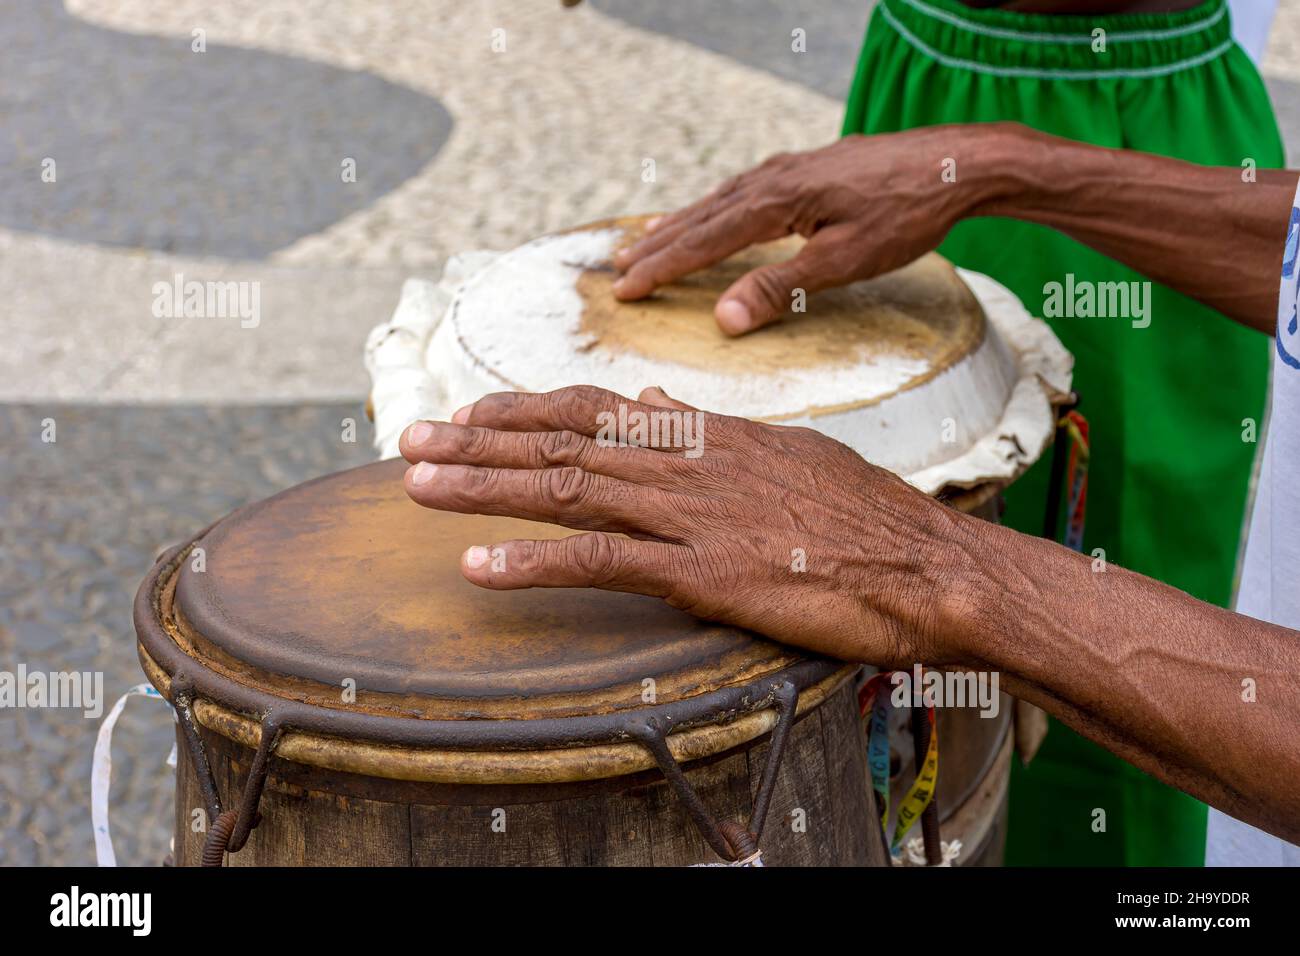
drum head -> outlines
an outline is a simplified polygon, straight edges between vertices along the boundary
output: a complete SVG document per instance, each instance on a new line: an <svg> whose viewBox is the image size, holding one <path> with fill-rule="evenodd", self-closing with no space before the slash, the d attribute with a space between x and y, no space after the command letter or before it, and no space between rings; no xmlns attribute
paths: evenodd
<svg viewBox="0 0 1300 956"><path fill-rule="evenodd" d="M887 275L804 296L782 320L741 338L724 335L713 318L714 304L737 279L753 269L793 258L805 241L797 235L752 247L659 289L647 299L622 303L610 291L618 275L609 260L614 250L631 244L643 235L643 216L592 224L537 240L504 254L480 270L459 289L448 312L449 331L473 362L515 389L542 392L562 383L591 382L633 395L645 383L659 383L697 407L773 422L817 409L868 406L928 382L961 361L971 361L986 335L986 319L977 299L947 261L933 253Z"/></svg>
<svg viewBox="0 0 1300 956"><path fill-rule="evenodd" d="M174 639L205 666L244 685L307 703L404 716L455 719L482 717L526 719L606 714L664 704L762 678L804 659L804 655L747 631L707 624L655 598L589 589L481 590L459 573L459 557L465 548L515 538L557 538L573 531L509 518L458 515L422 509L407 498L402 483L405 462L387 461L315 480L232 514L203 535L174 578ZM357 699L342 704L351 687Z"/></svg>
<svg viewBox="0 0 1300 956"><path fill-rule="evenodd" d="M622 303L613 294L615 251L643 234L643 221L635 217L600 222L533 240L505 253L470 253L449 262L442 283L410 280L392 319L371 332L365 357L375 385L371 394L377 446L385 456L396 455L401 431L415 418L444 418L488 392L507 390L543 392L582 382L633 397L650 384L695 407L729 415L817 429L931 495L1009 484L1041 455L1055 431L1054 405L1068 398L1071 360L1046 324L1033 318L1014 295L987 277L957 269L934 253L871 280L804 296L798 289L783 320L741 337L723 335L712 315L717 299L741 274L794 256L805 241L796 235L751 248L660 288L644 300Z"/></svg>

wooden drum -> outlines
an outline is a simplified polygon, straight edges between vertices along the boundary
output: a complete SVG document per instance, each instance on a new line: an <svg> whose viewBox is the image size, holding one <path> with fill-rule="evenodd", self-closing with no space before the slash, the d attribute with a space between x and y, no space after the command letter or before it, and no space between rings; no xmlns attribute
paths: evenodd
<svg viewBox="0 0 1300 956"><path fill-rule="evenodd" d="M803 240L796 236L753 248L660 290L644 301L623 303L613 299L611 254L642 234L642 220L634 217L598 223L539 239L504 253L468 253L451 259L441 282L409 280L393 318L372 331L365 355L373 384L370 402L380 455L393 456L402 430L415 418L444 418L489 390L541 391L587 382L633 397L646 385L660 385L673 397L705 410L821 430L954 507L997 521L998 492L1043 454L1057 426L1055 408L1069 393L1072 361L1045 323L1031 317L1014 295L986 276L957 269L933 253L880 278L794 299L783 321L740 338L723 336L711 315L717 298L746 270L794 256ZM995 717L981 717L979 708L944 706L936 712L939 752L936 798L941 838L954 852L957 865L997 863L1001 858L1013 733L1012 713L1030 714L1004 697ZM907 710L898 711L891 725L894 806L916 774Z"/></svg>
<svg viewBox="0 0 1300 956"><path fill-rule="evenodd" d="M462 580L457 556L473 543L569 533L529 522L429 512L405 498L401 462L384 462L308 483L235 513L161 560L138 593L136 621L142 665L180 717L175 856L179 864L691 864L723 861L774 864L884 865L888 860L871 783L856 690L860 668L805 654L742 630L702 623L652 598L591 590L485 591ZM401 430L416 418L440 418L491 391L596 384L632 397L649 384L704 410L817 428L953 506L995 520L999 491L1044 453L1056 428L1055 406L1069 393L1071 359L1049 330L1000 285L931 255L886 276L797 300L785 321L738 339L723 336L712 319L713 302L743 271L796 253L798 237L749 250L634 304L613 300L611 253L640 234L641 220L624 218L549 236L502 254L472 253L453 258L441 282L408 281L395 316L372 332L366 351L378 450L393 457ZM938 707L937 819L958 866L1000 862L1012 744L1012 703L1004 698L995 718L982 718L977 707ZM893 732L892 792L899 796L915 775L915 752L904 720Z"/></svg>
<svg viewBox="0 0 1300 956"><path fill-rule="evenodd" d="M772 864L879 865L887 859L880 834L872 827L864 735L854 695L855 666L805 655L745 631L703 623L652 598L591 590L483 591L463 580L457 556L476 541L565 535L565 530L521 521L427 511L405 497L400 462L383 462L313 481L236 512L162 558L141 587L135 610L141 665L179 715L175 850L176 864L281 865L678 865L746 859Z"/></svg>

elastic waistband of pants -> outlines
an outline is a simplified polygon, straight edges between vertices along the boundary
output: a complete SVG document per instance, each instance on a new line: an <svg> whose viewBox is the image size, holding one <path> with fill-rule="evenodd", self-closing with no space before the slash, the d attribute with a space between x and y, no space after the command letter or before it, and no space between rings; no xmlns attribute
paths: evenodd
<svg viewBox="0 0 1300 956"><path fill-rule="evenodd" d="M909 45L948 67L1005 76L1048 79L1090 79L1156 76L1191 69L1221 57L1234 46L1227 0L1208 0L1188 10L1169 14L1069 15L1023 14L994 9L977 10L954 0L880 0L876 14Z"/></svg>

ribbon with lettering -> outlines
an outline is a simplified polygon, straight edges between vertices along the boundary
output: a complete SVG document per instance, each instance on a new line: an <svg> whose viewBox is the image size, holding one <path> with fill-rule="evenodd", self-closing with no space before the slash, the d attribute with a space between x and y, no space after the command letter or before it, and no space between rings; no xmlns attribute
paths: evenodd
<svg viewBox="0 0 1300 956"><path fill-rule="evenodd" d="M868 743L868 760L872 782L881 810L881 826L892 853L897 856L904 837L934 797L938 770L938 735L934 708L927 705L927 718L930 724L930 739L925 758L913 782L901 801L893 838L889 838L890 772L889 717L892 707L886 687L895 672L880 672L868 679L858 692L860 715L864 717L870 712Z"/></svg>

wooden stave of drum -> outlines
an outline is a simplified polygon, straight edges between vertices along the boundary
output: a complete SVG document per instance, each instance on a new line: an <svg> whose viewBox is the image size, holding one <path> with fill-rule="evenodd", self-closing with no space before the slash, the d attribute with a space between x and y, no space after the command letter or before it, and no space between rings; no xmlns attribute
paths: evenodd
<svg viewBox="0 0 1300 956"><path fill-rule="evenodd" d="M681 805L662 797L672 789L642 742L583 743L589 753L575 759L562 736L551 735L529 760L516 748L431 747L418 733L366 740L362 729L351 742L309 728L336 725L338 720L314 720L300 702L216 693L200 662L180 654L165 625L165 570L186 557L188 545L166 556L141 588L136 615L142 665L153 683L181 710L177 805L177 862L198 863L215 827L195 830L196 809L213 818L215 790L240 799L243 820L225 820L233 850L247 838L248 849L228 855L228 863L577 862L681 864L736 856L735 847L706 843ZM796 767L803 749L823 754L822 772L806 770L813 792L838 795L823 807L810 800L773 815L761 843L769 863L885 864L885 855L865 770L865 748L848 666L804 686L786 757ZM1009 699L1003 697L1000 720L984 720L971 708L937 711L943 760L936 799L946 838L964 843L958 866L1000 861L1011 750ZM705 722L666 736L673 753L713 800L719 817L744 821L761 783L762 755L777 721L770 709L759 708L737 717L722 710L716 723ZM552 848L534 856L510 851L511 839L481 844L483 813L550 802L575 807L575 819L599 820L599 804L613 800L657 809L620 844L584 847L567 841L560 827L564 813L552 814L550 829L535 820L522 845ZM408 838L405 856L388 839L359 844L353 836L366 820L410 817L416 807L461 807L469 815L442 828L450 841L424 853ZM996 521L997 494L1006 477L969 488L948 485L939 495L955 508ZM804 827L811 817L834 820L827 840L784 838L797 832L791 813L802 810ZM327 807L366 807L358 818L312 829L313 818ZM275 834L316 833L313 849ZM854 712L857 741L844 727L844 713ZM718 792L708 773L719 773L732 782ZM786 771L776 775L774 788L793 786ZM745 771L717 768L744 757ZM724 797L749 792L750 807ZM902 758L896 786L905 781L908 761ZM262 824L254 829L251 808L260 807ZM807 740L815 716L820 739ZM646 843L678 849L657 853ZM837 815L831 804L856 808ZM555 849L576 846L572 856ZM265 792L257 780L265 771Z"/></svg>
<svg viewBox="0 0 1300 956"><path fill-rule="evenodd" d="M175 859L180 866L201 862L212 827L205 825L218 811L204 793L202 763L209 762L213 788L230 803L255 807L261 822L247 834L247 849L227 855L228 865L625 864L681 865L718 859L640 742L591 743L592 729L572 720L568 748L561 730L528 738L549 745L529 751L473 746L473 736L459 735L456 749L412 745L438 721L412 721L405 744L393 744L401 735L354 728L350 741L321 731L338 727L338 715L312 714L306 705L235 686L186 653L177 643L174 607L175 574L201 536L163 556L142 585L135 610L141 664L150 680L179 710ZM867 782L865 739L854 692L855 665L823 665L802 681L800 707L772 797L773 811L761 842L765 861L773 865L884 865L887 859ZM965 865L1000 862L1010 751L1009 721L982 720L973 708L940 710L939 731L945 758L937 797L941 822L961 829ZM744 820L751 807L738 795L757 793L776 714L762 707L737 715L721 701L715 707L727 719L711 724L700 707L668 741L692 785L719 819ZM248 785L268 730L277 742L263 784ZM989 517L996 498L989 489L957 498L956 504ZM601 808L631 823L617 834L593 825ZM565 828L575 819L602 840L581 842ZM358 843L358 831L377 837Z"/></svg>

